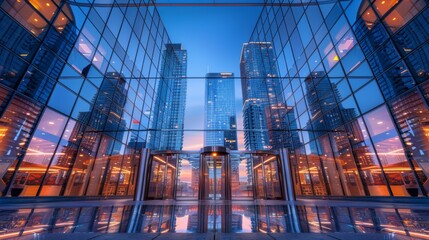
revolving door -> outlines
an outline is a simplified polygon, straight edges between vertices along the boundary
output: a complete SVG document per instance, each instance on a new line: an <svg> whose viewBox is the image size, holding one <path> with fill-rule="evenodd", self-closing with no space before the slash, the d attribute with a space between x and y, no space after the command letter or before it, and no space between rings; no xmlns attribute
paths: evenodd
<svg viewBox="0 0 429 240"><path fill-rule="evenodd" d="M161 200L165 199L184 200L205 200L214 201L235 200L274 199L279 200L284 199L284 185L282 169L280 157L276 152L270 151L260 151L256 152L242 151L230 151L226 148L222 147L205 147L198 152L172 151L152 152L147 159L146 171L142 171L145 178L141 183L144 189L144 196L142 200Z"/></svg>
<svg viewBox="0 0 429 240"><path fill-rule="evenodd" d="M229 154L225 148L217 147L209 147L203 149L203 153L201 155L200 179L200 183L199 200L231 200L231 196L230 177Z"/></svg>

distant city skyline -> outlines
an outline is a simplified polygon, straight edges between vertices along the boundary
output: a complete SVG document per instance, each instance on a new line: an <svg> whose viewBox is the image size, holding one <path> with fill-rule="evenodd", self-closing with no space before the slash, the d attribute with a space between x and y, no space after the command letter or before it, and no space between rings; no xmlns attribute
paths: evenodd
<svg viewBox="0 0 429 240"><path fill-rule="evenodd" d="M182 43L184 49L188 49L188 87L185 116L184 150L199 150L203 145L203 132L187 131L185 130L204 130L204 124L204 84L206 72L231 72L235 74L235 99L237 122L237 129L242 130L242 102L239 65L242 43L247 42L260 13L262 7L218 7L214 8L204 7L160 7L158 10L168 31L170 37L176 42ZM244 149L243 132L238 130L238 149ZM189 50L188 46L193 46Z"/></svg>

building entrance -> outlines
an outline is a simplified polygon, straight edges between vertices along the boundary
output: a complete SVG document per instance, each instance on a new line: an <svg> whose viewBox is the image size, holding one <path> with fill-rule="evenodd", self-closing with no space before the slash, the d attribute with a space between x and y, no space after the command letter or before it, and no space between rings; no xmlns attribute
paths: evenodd
<svg viewBox="0 0 429 240"><path fill-rule="evenodd" d="M154 151L148 155L144 173L145 177L141 184L144 191L142 200L166 199L183 200L207 200L212 201L235 200L274 199L284 199L284 185L281 161L278 154L273 151L260 151L256 152L242 151L230 151L223 147L205 147L199 152L186 152L182 151L172 152L167 151L159 152Z"/></svg>
<svg viewBox="0 0 429 240"><path fill-rule="evenodd" d="M216 152L211 154L202 154L203 170L202 175L203 177L204 187L200 189L203 190L202 199L207 200L228 200L228 197L225 191L230 188L230 182L226 181L227 163L228 155L224 154L218 155Z"/></svg>

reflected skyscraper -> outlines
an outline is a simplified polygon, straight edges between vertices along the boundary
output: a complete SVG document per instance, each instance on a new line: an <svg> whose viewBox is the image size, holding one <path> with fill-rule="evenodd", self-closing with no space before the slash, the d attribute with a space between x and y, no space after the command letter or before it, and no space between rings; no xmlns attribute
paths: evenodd
<svg viewBox="0 0 429 240"><path fill-rule="evenodd" d="M166 44L166 48L163 53L161 70L162 74L158 87L154 113L151 126L152 130L151 135L150 146L152 149L163 150L181 150L183 146L184 128L184 119L186 103L187 79L187 51L183 49L181 44Z"/></svg>
<svg viewBox="0 0 429 240"><path fill-rule="evenodd" d="M246 149L253 150L258 150L277 149L292 146L286 133L290 126L284 120L284 115L286 112L282 109L287 108L283 102L283 93L278 74L276 58L274 54L273 45L269 42L251 42L243 44L241 55L240 66L243 101L243 113L245 133L245 143Z"/></svg>
<svg viewBox="0 0 429 240"><path fill-rule="evenodd" d="M424 196L429 189L427 151L426 127L429 117L428 104L429 86L426 82L428 69L428 27L428 8L426 1L343 1L311 6L302 9L265 6L249 41L273 43L272 59L278 63L278 75L283 79L281 88L287 104L294 107L295 115L292 121L298 125L301 144L293 146L291 160L295 181L295 191L298 195L369 196ZM262 47L252 59L267 55ZM242 56L252 52L243 50ZM243 84L243 89L248 90L247 85Z"/></svg>
<svg viewBox="0 0 429 240"><path fill-rule="evenodd" d="M186 68L174 68L187 57L176 56L168 70L161 69L163 54L170 41L156 8L146 6L121 8L111 5L96 7L89 3L87 7L81 7L60 1L43 0L27 1L7 1L0 2L0 103L0 132L2 136L0 147L0 190L3 196L82 196L133 195L137 178L136 170L140 160L141 149L146 145L150 120L155 118L154 100L163 77L177 76L179 72L186 72ZM167 97L172 95L172 88L167 88ZM184 111L182 106L176 108Z"/></svg>
<svg viewBox="0 0 429 240"><path fill-rule="evenodd" d="M206 73L205 102L205 125L204 146L223 146L233 150L238 150L237 139L236 124L235 101L235 86L233 73Z"/></svg>

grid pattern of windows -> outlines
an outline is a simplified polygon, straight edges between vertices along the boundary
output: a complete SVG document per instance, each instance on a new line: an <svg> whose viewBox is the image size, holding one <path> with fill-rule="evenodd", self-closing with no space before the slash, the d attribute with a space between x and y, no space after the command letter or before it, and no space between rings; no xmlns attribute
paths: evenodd
<svg viewBox="0 0 429 240"><path fill-rule="evenodd" d="M162 53L165 46L170 41L155 7L124 7L88 5L46 0L18 1L6 0L0 2L0 156L0 190L4 196L84 196L133 195L141 149L145 147L149 122L153 117L153 107L158 81L162 73Z"/></svg>
<svg viewBox="0 0 429 240"><path fill-rule="evenodd" d="M250 42L243 44L241 55L240 66L243 101L243 113L245 146L247 150L257 150L278 149L291 146L289 134L281 130L286 128L289 124L287 115L293 114L292 108L287 106L282 102L283 94L278 76L278 72L272 42Z"/></svg>
<svg viewBox="0 0 429 240"><path fill-rule="evenodd" d="M235 99L234 74L230 73L206 73L205 94L205 119L204 146L223 146L236 151L238 148L236 126Z"/></svg>
<svg viewBox="0 0 429 240"><path fill-rule="evenodd" d="M182 150L184 134L184 119L186 103L187 81L187 51L181 48L181 44L167 44L163 54L163 60L161 72L162 72L161 78L158 87L157 94L154 106L154 111L152 115L150 138L148 148L158 150Z"/></svg>
<svg viewBox="0 0 429 240"><path fill-rule="evenodd" d="M429 55L429 12L427 1L403 0L382 1L351 0L347 1L330 1L318 4L308 4L283 7L276 4L265 6L252 34L250 42L268 42L273 44L276 62L283 91L285 105L293 106L295 114L289 114L289 130L300 136L293 139L290 159L293 170L295 192L299 195L363 196L427 196L429 182L427 124L429 117L428 97ZM270 1L276 3L284 1Z"/></svg>

